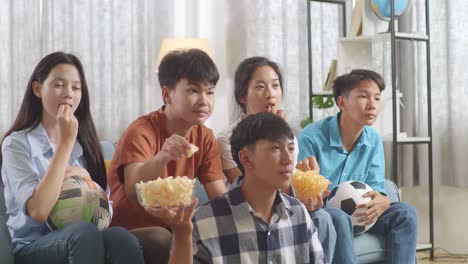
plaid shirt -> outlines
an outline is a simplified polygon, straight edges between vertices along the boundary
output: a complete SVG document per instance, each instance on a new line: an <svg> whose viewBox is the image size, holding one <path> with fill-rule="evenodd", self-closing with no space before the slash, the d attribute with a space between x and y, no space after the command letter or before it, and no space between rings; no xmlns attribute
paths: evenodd
<svg viewBox="0 0 468 264"><path fill-rule="evenodd" d="M262 218L257 215L241 194L239 186L221 196L198 208L192 220L194 225L193 234L193 243L194 263L234 263L238 264L253 263L273 263L277 264L288 263L323 263L323 250L318 238L316 229L312 222L306 209L302 203L296 199L278 192L275 201L270 223L266 223Z"/></svg>

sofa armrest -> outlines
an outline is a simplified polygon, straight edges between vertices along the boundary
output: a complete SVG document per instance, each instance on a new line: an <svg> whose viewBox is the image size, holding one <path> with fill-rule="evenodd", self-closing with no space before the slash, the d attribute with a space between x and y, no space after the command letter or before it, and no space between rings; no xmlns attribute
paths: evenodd
<svg viewBox="0 0 468 264"><path fill-rule="evenodd" d="M391 202L400 202L400 195L398 187L393 181L386 179L386 184L385 184L387 195Z"/></svg>

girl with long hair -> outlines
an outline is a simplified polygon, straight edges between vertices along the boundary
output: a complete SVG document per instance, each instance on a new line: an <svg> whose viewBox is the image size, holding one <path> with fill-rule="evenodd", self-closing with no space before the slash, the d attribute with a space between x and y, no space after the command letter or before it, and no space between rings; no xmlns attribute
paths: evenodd
<svg viewBox="0 0 468 264"><path fill-rule="evenodd" d="M100 231L94 224L83 222L69 225L59 230L49 231L45 223L58 199L65 179L74 176L91 179L105 189L107 185L103 156L94 124L91 115L88 88L82 64L74 55L61 52L55 52L46 56L38 63L31 76L17 117L12 126L7 132L1 142L0 162L2 179L5 186L5 199L8 217L7 224L11 234L16 263L131 263L143 263L143 257L137 239L123 228L115 227Z"/></svg>

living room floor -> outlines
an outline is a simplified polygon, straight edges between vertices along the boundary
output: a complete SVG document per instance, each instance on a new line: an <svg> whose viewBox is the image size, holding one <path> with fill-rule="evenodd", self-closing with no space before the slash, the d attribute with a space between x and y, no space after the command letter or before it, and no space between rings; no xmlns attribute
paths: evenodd
<svg viewBox="0 0 468 264"><path fill-rule="evenodd" d="M468 188L461 188L444 186L434 187L434 223L435 253L436 258L434 262L429 261L429 251L424 251L418 252L418 263L468 263L468 230L466 227L466 222L468 218ZM419 220L418 241L427 243L429 239L428 193L427 186L419 186L415 187L401 187L402 200L413 205L417 208Z"/></svg>
<svg viewBox="0 0 468 264"><path fill-rule="evenodd" d="M429 254L430 256L429 251L422 252L418 252L417 254L418 260L418 264L433 263L468 263L468 255L452 254L449 252L443 251L445 250L436 249L435 254L435 259L434 261L430 261Z"/></svg>

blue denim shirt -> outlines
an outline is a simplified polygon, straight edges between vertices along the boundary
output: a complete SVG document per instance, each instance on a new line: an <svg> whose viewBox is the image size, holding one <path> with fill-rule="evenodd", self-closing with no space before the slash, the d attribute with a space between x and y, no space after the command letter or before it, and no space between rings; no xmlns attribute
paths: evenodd
<svg viewBox="0 0 468 264"><path fill-rule="evenodd" d="M343 182L351 180L356 180L364 182L380 193L386 194L385 187L385 165L383 145L382 139L376 130L370 126L365 126L353 150L350 153L343 148L340 133L338 119L340 114L338 114L308 125L303 130L298 137L299 145L299 160L311 156L315 156L320 166L320 173L332 182L330 189Z"/></svg>
<svg viewBox="0 0 468 264"><path fill-rule="evenodd" d="M48 168L51 159L55 151L42 125L40 123L36 128L23 130L14 132L5 139L2 146L2 155L3 161L1 169L2 178L5 186L5 199L8 217L7 224L12 238L13 248L15 253L20 250L23 246L32 242L49 232L45 223L41 223L36 221L30 217L27 211L26 204ZM81 166L86 168L81 145L76 140L71 155L69 164L75 166Z"/></svg>

